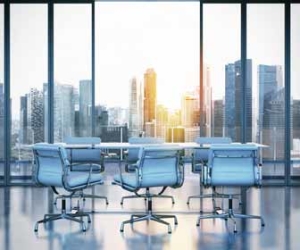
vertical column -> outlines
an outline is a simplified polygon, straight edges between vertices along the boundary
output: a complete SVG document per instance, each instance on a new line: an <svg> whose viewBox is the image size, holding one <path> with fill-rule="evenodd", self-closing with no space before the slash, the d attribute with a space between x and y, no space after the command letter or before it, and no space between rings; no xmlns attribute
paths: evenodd
<svg viewBox="0 0 300 250"><path fill-rule="evenodd" d="M91 67L91 71L92 91L92 116L91 120L92 128L92 136L95 136L95 94L95 3L96 2L92 1L91 16L91 49L91 60L92 58Z"/></svg>
<svg viewBox="0 0 300 250"><path fill-rule="evenodd" d="M242 109L241 120L242 118L241 125L241 143L245 143L247 139L246 137L247 121L247 105L246 101L247 77L247 5L245 0L243 0L241 4L241 81L242 79L241 86L241 97L242 95L241 101Z"/></svg>
<svg viewBox="0 0 300 250"><path fill-rule="evenodd" d="M285 7L285 56L284 54L285 60L285 97L285 146L284 150L285 168L285 175L284 179L285 181L285 185L289 185L291 176L290 172L291 166L290 162L291 156L290 151L291 153L291 104L290 106L291 101L291 97L290 85L291 87L290 75L291 63L290 65L291 51L291 45L290 47L291 39L291 8L290 3L285 2Z"/></svg>
<svg viewBox="0 0 300 250"><path fill-rule="evenodd" d="M47 130L48 136L48 142L53 144L54 140L54 88L54 17L53 19L54 12L54 7L53 0L49 0L48 5L48 132Z"/></svg>
<svg viewBox="0 0 300 250"><path fill-rule="evenodd" d="M5 169L4 174L4 181L5 185L9 185L10 181L10 150L11 144L10 146L11 124L11 115L10 92L10 7L9 0L6 0L4 4L4 85L5 93L4 110L5 114L4 129L4 143L5 141L4 150L4 157L5 161L4 166Z"/></svg>
<svg viewBox="0 0 300 250"><path fill-rule="evenodd" d="M200 92L200 97L199 95L200 101L200 136L202 137L206 136L205 134L206 129L205 122L206 124L205 117L204 102L204 80L203 71L204 67L203 62L203 25L203 3L201 0L200 5Z"/></svg>

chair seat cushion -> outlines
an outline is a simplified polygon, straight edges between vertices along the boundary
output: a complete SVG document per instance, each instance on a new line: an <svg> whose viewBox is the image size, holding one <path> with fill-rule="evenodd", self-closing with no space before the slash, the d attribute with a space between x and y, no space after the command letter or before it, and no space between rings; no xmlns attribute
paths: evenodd
<svg viewBox="0 0 300 250"><path fill-rule="evenodd" d="M78 189L79 188L82 186L84 187L87 183L88 182L89 174L88 172L80 172L72 171L71 173L70 171L67 177L67 182L70 188ZM103 182L103 178L101 174L92 173L91 176L89 183L90 184L102 184Z"/></svg>
<svg viewBox="0 0 300 250"><path fill-rule="evenodd" d="M154 173L150 175L148 175L144 177L142 183L141 181L141 186L138 186L138 180L135 174L131 174L127 173L129 174L122 174L122 180L123 186L130 188L130 187L134 189L138 188L155 187L168 186L172 186L176 184L177 182L176 176L173 176L168 174L158 173ZM114 180L117 184L121 184L121 182L120 175L114 175Z"/></svg>

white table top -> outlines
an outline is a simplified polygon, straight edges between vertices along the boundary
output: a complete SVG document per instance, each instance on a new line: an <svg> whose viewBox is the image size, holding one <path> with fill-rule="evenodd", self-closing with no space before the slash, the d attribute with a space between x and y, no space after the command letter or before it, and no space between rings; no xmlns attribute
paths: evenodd
<svg viewBox="0 0 300 250"><path fill-rule="evenodd" d="M92 145L88 144L67 144L63 143L63 145L67 148L92 148L90 147L105 149L124 149L137 148L150 146L164 146L177 147L183 149L189 149L204 148L208 148L211 146L208 144L203 144L201 145L195 142L174 143L151 144L133 144L126 142L101 142L100 144L96 144ZM265 145L252 142L250 142L246 144L248 144L255 145L260 148L265 148L269 146ZM241 144L239 143L233 143L236 144Z"/></svg>

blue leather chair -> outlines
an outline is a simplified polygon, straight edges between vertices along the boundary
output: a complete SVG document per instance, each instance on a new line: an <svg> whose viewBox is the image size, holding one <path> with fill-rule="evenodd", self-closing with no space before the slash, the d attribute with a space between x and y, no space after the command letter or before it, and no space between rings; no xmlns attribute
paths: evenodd
<svg viewBox="0 0 300 250"><path fill-rule="evenodd" d="M104 162L104 155L101 149L94 146L101 143L101 139L98 137L68 137L64 140L66 144L70 144L79 145L77 148L68 148L67 151L68 158L71 164L71 171L84 172L91 170L96 173L101 173L105 171ZM95 189L94 191L95 185L92 188L92 194L87 194L82 192L78 192L72 197L77 197L81 198L85 201L86 197L87 198L95 199L94 198L100 199L104 199L107 205L109 204L106 196L95 195ZM58 196L55 200L55 205L58 198L61 198ZM84 147L80 148L80 145Z"/></svg>
<svg viewBox="0 0 300 250"><path fill-rule="evenodd" d="M210 147L209 154L208 164L202 166L202 184L206 187L214 186L219 187L219 186L226 187L260 187L262 178L261 167L258 162L258 146L247 144L229 144L225 145L219 144L220 145L215 144ZM237 233L235 218L250 219L259 219L261 222L261 226L265 225L263 218L260 216L234 213L232 205L233 205L233 194L224 194L224 197L228 197L228 211L222 214L200 215L198 219L197 226L200 226L200 219L217 218L222 218L226 220L229 218L233 220L234 224L234 232Z"/></svg>
<svg viewBox="0 0 300 250"><path fill-rule="evenodd" d="M125 158L125 170L129 172L131 171L135 171L135 168L130 165L132 165L136 164L136 163L139 159L139 148L131 148L126 151ZM128 139L129 144L137 144L142 146L143 145L160 144L164 143L164 142L163 138L149 137L132 137Z"/></svg>
<svg viewBox="0 0 300 250"><path fill-rule="evenodd" d="M205 145L220 144L228 144L232 143L232 142L231 138L227 137L199 137L196 139L196 143L198 143L200 147L204 147L202 148L195 149L193 150L192 159L192 173L199 174L201 178L201 170L203 165L207 164L208 161L209 147L205 148ZM190 200L192 199L201 198L214 198L213 195L215 193L215 189L213 186L213 194L209 194L203 195L203 189L202 191L201 181L200 184L200 194L198 195L189 196L187 202L188 206L190 204Z"/></svg>
<svg viewBox="0 0 300 250"><path fill-rule="evenodd" d="M164 224L168 226L168 233L171 233L171 227L169 223L163 220L163 218L173 218L176 225L178 223L175 215L157 215L152 212L152 197L157 197L150 192L150 188L155 187L166 187L179 188L183 183L184 177L184 173L180 155L181 148L177 147L157 146L152 147L147 147L141 148L139 152L140 156L138 162L135 166L135 172L133 173L120 172L120 174L115 176L114 179L115 184L119 185L124 189L136 193L141 189L146 189L146 193L142 196L147 199L147 210L145 214L133 214L129 220L122 222L120 230L123 233L125 224L129 223L133 224L135 222L147 220L146 221L152 220Z"/></svg>
<svg viewBox="0 0 300 250"><path fill-rule="evenodd" d="M125 171L128 172L134 172L136 168L136 165L138 161L140 156L139 154L140 148L138 147L136 148L131 148L127 150L125 160ZM152 146L156 145L160 145L164 143L164 139L160 138L152 137L132 137L127 141L131 144L140 145L141 147L143 146L152 145ZM125 199L145 198L145 194L137 194L139 195L135 195L123 196L121 200L120 204L123 205ZM174 197L169 195L164 195L162 194L166 188L165 188L158 194L153 195L153 197L160 198L169 198L172 200L172 204L176 203L175 202Z"/></svg>
<svg viewBox="0 0 300 250"><path fill-rule="evenodd" d="M102 184L103 182L101 174L93 172L91 167L89 172L78 172L70 171L71 165L68 159L66 149L60 144L37 143L33 146L34 162L34 171L33 176L36 184L52 188L55 193L57 187L62 188L69 192L74 193L78 191L81 191L86 188L98 184ZM75 213L66 213L65 200L70 195L62 196L62 209L61 213L55 214L48 214L44 215L44 219L37 221L34 230L37 233L39 224L60 219L65 219L74 221L80 223L82 227L82 231L86 231L86 226L83 220L75 217L87 217L89 223L91 222L89 214L84 212L78 211Z"/></svg>

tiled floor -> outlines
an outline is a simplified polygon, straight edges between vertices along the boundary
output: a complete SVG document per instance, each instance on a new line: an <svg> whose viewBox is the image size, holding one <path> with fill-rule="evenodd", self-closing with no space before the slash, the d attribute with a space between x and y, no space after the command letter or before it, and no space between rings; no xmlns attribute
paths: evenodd
<svg viewBox="0 0 300 250"><path fill-rule="evenodd" d="M193 200L188 207L186 201L188 195L197 194L199 190L199 176L187 174L183 187L178 189L168 189L166 193L174 195L176 202L173 206L170 199L155 199L154 204L154 211L161 213L173 214L177 215L179 223L176 227L172 224L173 233L168 235L166 226L153 222L142 222L135 224L133 228L126 224L124 233L120 233L119 229L122 221L128 219L131 213L144 211L145 203L143 199L125 200L123 207L119 204L121 196L130 194L117 186L110 185L111 176L107 177L105 185L96 187L96 192L109 198L109 206L105 205L104 201L98 200L92 205L91 201L86 201L84 208L88 212L94 204L95 214L91 214L92 220L86 233L81 232L80 227L77 223L64 220L55 222L46 226L40 225L38 234L34 233L34 223L43 217L44 213L57 209L52 206L53 196L52 191L45 188L31 187L22 187L0 188L0 249L8 250L31 249L47 250L68 249L111 249L115 250L130 249L190 249L238 249L288 249L295 250L300 249L300 235L299 231L300 219L300 188L270 187L248 190L245 204L247 213L262 215L266 223L265 227L261 229L259 221L251 221L237 224L238 233L233 234L233 223L229 220L227 224L222 219L211 219L203 221L200 227L196 227L196 223L200 209L200 200ZM211 211L212 204L210 198L202 201L203 211ZM234 203L235 211L241 211L237 199ZM217 205L226 207L226 200L219 200ZM68 208L75 206L76 200L71 203L67 203Z"/></svg>

